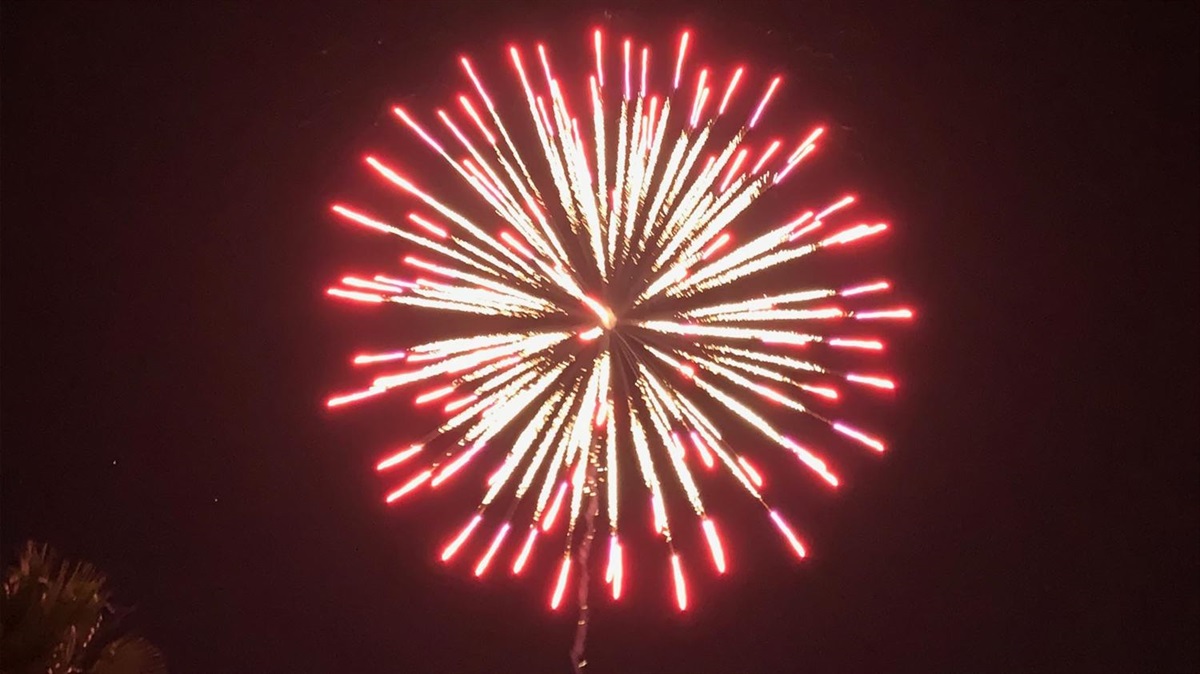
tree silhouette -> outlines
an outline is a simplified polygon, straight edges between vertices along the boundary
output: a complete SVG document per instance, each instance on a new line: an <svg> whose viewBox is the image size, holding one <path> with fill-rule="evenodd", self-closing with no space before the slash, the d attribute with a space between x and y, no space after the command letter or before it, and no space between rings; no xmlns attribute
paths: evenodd
<svg viewBox="0 0 1200 674"><path fill-rule="evenodd" d="M119 630L120 617L126 612L112 605L106 576L89 563L64 561L48 545L26 542L16 564L6 569L0 601L0 674L167 674L162 652L146 639Z"/></svg>

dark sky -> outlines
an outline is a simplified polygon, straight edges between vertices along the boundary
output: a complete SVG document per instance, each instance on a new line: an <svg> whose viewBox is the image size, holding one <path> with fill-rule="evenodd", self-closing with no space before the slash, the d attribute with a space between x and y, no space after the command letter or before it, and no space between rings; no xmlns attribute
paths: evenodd
<svg viewBox="0 0 1200 674"><path fill-rule="evenodd" d="M141 630L165 648L173 672L565 672L573 620L545 610L548 560L531 579L482 583L435 563L436 546L469 508L471 488L389 511L371 465L381 451L425 428L399 403L360 413L326 415L323 397L355 383L344 360L357 347L419 339L424 321L390 324L324 299L323 288L356 263L395 256L327 216L330 200L363 194L370 206L401 202L371 189L359 157L370 149L412 155L386 107L399 101L426 113L463 87L452 61L464 49L486 64L510 40L547 39L561 54L583 49L593 24L668 44L686 24L713 57L741 54L785 72L797 92L775 120L788 129L828 119L837 141L823 157L830 187L851 186L896 228L851 270L888 272L921 316L898 334L889 360L903 385L893 404L862 409L892 442L882 461L843 446L828 451L847 487L818 498L798 474L790 503L814 554L796 566L752 508L730 503L734 574L719 583L694 574L695 609L680 619L670 607L660 553L643 540L642 585L618 608L599 601L588 646L594 672L1051 671L1195 671L1200 668L1197 352L1198 18L1194 3L893 3L847 10L838 3L693 3L684 10L574 9L471 2L452 7L389 2L352 7L251 3L6 2L2 10L3 552L32 536L108 569Z"/></svg>

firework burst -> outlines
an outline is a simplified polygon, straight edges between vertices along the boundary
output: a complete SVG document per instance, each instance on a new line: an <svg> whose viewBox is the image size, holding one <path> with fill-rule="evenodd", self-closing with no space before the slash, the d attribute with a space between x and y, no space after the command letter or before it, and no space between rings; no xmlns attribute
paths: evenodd
<svg viewBox="0 0 1200 674"><path fill-rule="evenodd" d="M620 478L644 483L655 532L665 541L675 601L682 611L688 604L683 553L672 541L673 526L698 526L715 572L726 572L727 554L697 478L700 472L722 473L762 506L788 549L803 558L806 549L791 524L765 501L763 471L724 436L725 424L743 425L767 440L756 451L784 451L828 488L840 482L819 452L770 422L761 408L779 406L812 417L861 447L881 453L886 445L871 433L816 412L839 397L839 384L893 390L893 380L873 372L846 372L821 364L826 350L881 352L884 343L860 329L877 321L912 318L911 309L893 306L854 308L891 289L887 281L868 279L847 288L816 287L737 295L745 279L819 252L880 234L887 224L844 222L851 195L768 226L751 222L753 235L736 233L752 203L807 162L823 137L822 127L776 138L760 131L782 78L755 78L745 68L694 68L686 32L666 68L653 69L649 48L626 40L611 46L599 30L593 35L594 67L577 92L584 104L573 108L544 48L507 51L523 94L503 105L525 107L520 129L508 125L467 57L460 61L473 94L458 96L454 107L421 117L398 106L393 115L464 181L477 200L458 209L437 198L392 163L369 155L365 161L376 174L418 204L418 210L392 220L357 206L333 205L333 212L352 223L397 237L422 254L402 257L409 274L349 275L327 293L346 300L479 315L520 329L481 329L475 334L355 357L354 364L378 369L368 387L328 399L332 408L411 388L417 406L441 406L446 419L434 433L381 459L376 468L394 482L386 502L400 501L423 489L439 489L471 462L491 462L482 500L440 551L443 562L471 553L476 577L501 566L518 575L526 568L541 536L560 560L548 586L550 607L561 607L572 576L571 550L592 542L597 512L608 522L604 580L619 599L629 571L622 533Z"/></svg>

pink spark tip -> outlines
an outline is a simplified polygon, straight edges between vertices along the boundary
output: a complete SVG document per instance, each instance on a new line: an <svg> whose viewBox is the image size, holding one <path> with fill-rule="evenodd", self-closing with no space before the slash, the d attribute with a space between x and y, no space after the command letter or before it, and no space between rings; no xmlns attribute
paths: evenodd
<svg viewBox="0 0 1200 674"><path fill-rule="evenodd" d="M833 400L838 399L838 394L837 390L829 387L806 385L801 384L800 388L805 391Z"/></svg>
<svg viewBox="0 0 1200 674"><path fill-rule="evenodd" d="M561 603L566 588L570 567L570 557L567 555L563 558L558 576L550 602L550 609L557 610Z"/></svg>
<svg viewBox="0 0 1200 674"><path fill-rule="evenodd" d="M382 471L400 464L419 453L423 449L423 445L418 444L407 448L379 462L376 467L376 471Z"/></svg>
<svg viewBox="0 0 1200 674"><path fill-rule="evenodd" d="M687 592L680 560L678 554L672 554L671 561L674 580L674 587L677 604L680 611L686 611L687 607Z"/></svg>
<svg viewBox="0 0 1200 674"><path fill-rule="evenodd" d="M896 387L895 382L889 379L878 377L855 374L851 373L844 376L849 381L875 387L882 389L894 390Z"/></svg>
<svg viewBox="0 0 1200 674"><path fill-rule="evenodd" d="M720 104L718 110L718 115L723 114L744 71L744 67L738 67L732 77Z"/></svg>
<svg viewBox="0 0 1200 674"><path fill-rule="evenodd" d="M536 527L530 526L529 530L525 541L518 556L515 561L512 569L513 575L519 575L522 571L527 561L532 549L533 544L538 532Z"/></svg>
<svg viewBox="0 0 1200 674"><path fill-rule="evenodd" d="M368 217L342 205L331 205L331 211L332 211L346 218L366 227L387 233L391 233L395 231L391 226Z"/></svg>
<svg viewBox="0 0 1200 674"><path fill-rule="evenodd" d="M455 388L452 386L447 386L421 394L414 400L415 404L420 405L447 396L454 392Z"/></svg>
<svg viewBox="0 0 1200 674"><path fill-rule="evenodd" d="M641 58L641 76L639 93L641 96L645 96L647 92L647 74L648 70L649 48L647 47L643 47Z"/></svg>
<svg viewBox="0 0 1200 674"><path fill-rule="evenodd" d="M748 154L748 149L742 148L738 153L734 161L728 170L724 179L718 191L724 193L736 175L738 175L738 170Z"/></svg>
<svg viewBox="0 0 1200 674"><path fill-rule="evenodd" d="M748 128L753 128L759 119L763 112L772 95L780 83L782 78L777 75L771 82L768 88L751 119L748 124Z"/></svg>
<svg viewBox="0 0 1200 674"><path fill-rule="evenodd" d="M381 303L385 301L384 297L377 294L343 290L338 288L329 288L326 292L328 295L350 300L371 303Z"/></svg>
<svg viewBox="0 0 1200 674"><path fill-rule="evenodd" d="M623 44L624 54L624 99L630 99L630 76L629 72L630 68L630 55L631 43L629 39L626 39Z"/></svg>
<svg viewBox="0 0 1200 674"><path fill-rule="evenodd" d="M886 281L879 281L873 283L865 284L844 289L838 292L843 296L850 296L890 289L890 284Z"/></svg>
<svg viewBox="0 0 1200 674"><path fill-rule="evenodd" d="M890 319L909 319L913 318L914 314L912 310L907 308L897 308L897 309L862 311L854 312L853 317L857 320Z"/></svg>
<svg viewBox="0 0 1200 674"><path fill-rule="evenodd" d="M623 580L622 548L615 532L610 539L610 552L608 568L606 572L606 581L612 584L612 599L619 600L621 595Z"/></svg>
<svg viewBox="0 0 1200 674"><path fill-rule="evenodd" d="M465 542L473 531L478 525L482 519L482 515L476 514L452 541L444 549L441 556L443 562L449 561L456 553Z"/></svg>
<svg viewBox="0 0 1200 674"><path fill-rule="evenodd" d="M408 216L410 220L423 228L435 236L444 239L449 236L448 232L443 228L437 225L416 213L410 213Z"/></svg>
<svg viewBox="0 0 1200 674"><path fill-rule="evenodd" d="M774 140L751 170L751 175L757 175L765 164L770 158L777 151L781 144L780 140Z"/></svg>
<svg viewBox="0 0 1200 674"><path fill-rule="evenodd" d="M831 205L817 215L815 220L820 221L829 215L851 204L855 201L855 196L849 195Z"/></svg>
<svg viewBox="0 0 1200 674"><path fill-rule="evenodd" d="M596 64L597 75L599 86L603 87L604 84L602 54L602 32L598 29L594 31L594 41Z"/></svg>
<svg viewBox="0 0 1200 674"><path fill-rule="evenodd" d="M712 555L713 561L718 573L723 574L726 572L726 563L722 545L714 523L708 518L702 519L702 526Z"/></svg>
<svg viewBox="0 0 1200 674"><path fill-rule="evenodd" d="M455 400L448 403L443 407L443 411L447 413L452 413L473 402L479 398L476 394L471 394Z"/></svg>
<svg viewBox="0 0 1200 674"><path fill-rule="evenodd" d="M689 435L695 448L700 455L702 461L707 469L713 469L715 466L715 461L710 451L706 445L695 431L690 431Z"/></svg>
<svg viewBox="0 0 1200 674"><path fill-rule="evenodd" d="M439 472L437 476L431 481L431 487L437 488L462 468L477 453L485 446L480 442L476 442L470 449L462 453L451 463Z"/></svg>
<svg viewBox="0 0 1200 674"><path fill-rule="evenodd" d="M830 346L842 348L850 348L870 350L881 351L884 347L883 343L878 340L862 339L832 338L827 342Z"/></svg>
<svg viewBox="0 0 1200 674"><path fill-rule="evenodd" d="M474 575L479 578L484 574L490 563L492 558L498 549L510 528L510 524L505 522L498 531L483 558L481 558L474 570Z"/></svg>
<svg viewBox="0 0 1200 674"><path fill-rule="evenodd" d="M770 516L778 528L783 534L794 551L799 558L804 558L806 554L805 548L785 521L775 510L770 510Z"/></svg>
<svg viewBox="0 0 1200 674"><path fill-rule="evenodd" d="M688 43L689 37L689 32L685 31L681 37L679 52L675 72L673 86L674 89L678 89L679 83Z"/></svg>
<svg viewBox="0 0 1200 674"><path fill-rule="evenodd" d="M397 360L402 360L407 357L407 352L403 351L378 354L361 354L354 357L353 363L357 365Z"/></svg>
<svg viewBox="0 0 1200 674"><path fill-rule="evenodd" d="M824 246L849 243L886 230L888 226L883 223L872 225L860 224L835 234L820 242L820 245Z"/></svg>
<svg viewBox="0 0 1200 674"><path fill-rule="evenodd" d="M879 440L858 430L848 426L840 422L835 422L832 427L839 432L844 434L879 452L885 451L885 445Z"/></svg>
<svg viewBox="0 0 1200 674"><path fill-rule="evenodd" d="M391 503L417 488L431 477L432 473L432 469L428 469L412 478L398 489L389 494L386 498L386 503Z"/></svg>
<svg viewBox="0 0 1200 674"><path fill-rule="evenodd" d="M379 387L373 387L362 391L333 397L327 400L326 405L330 408L352 403L364 399L384 393L386 389Z"/></svg>
<svg viewBox="0 0 1200 674"><path fill-rule="evenodd" d="M737 461L748 478L755 486L755 487L760 489L763 487L764 483L762 476L749 461L742 456L737 456Z"/></svg>
<svg viewBox="0 0 1200 674"><path fill-rule="evenodd" d="M546 514L542 521L542 531L549 531L555 521L561 506L568 484L564 480L560 485L549 510Z"/></svg>

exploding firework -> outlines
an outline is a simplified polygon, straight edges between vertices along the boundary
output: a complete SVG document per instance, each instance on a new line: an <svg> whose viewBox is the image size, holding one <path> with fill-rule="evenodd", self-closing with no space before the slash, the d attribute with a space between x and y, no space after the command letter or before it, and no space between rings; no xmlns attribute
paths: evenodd
<svg viewBox="0 0 1200 674"><path fill-rule="evenodd" d="M653 67L649 48L626 40L613 46L596 30L588 47L595 58L577 92L585 103L575 109L542 44L531 55L511 46L507 52L523 93L503 104L527 108L518 127L506 120L467 57L460 60L472 93L426 119L398 106L393 113L469 186L474 203L456 208L433 195L393 163L370 155L364 160L378 176L420 205L401 221L355 206L336 204L331 210L349 222L391 235L426 253L402 257L411 277L388 273L346 277L327 293L345 300L487 316L474 334L354 357L354 364L380 369L367 388L328 399L333 408L412 386L416 406L440 406L446 419L433 433L381 460L376 468L394 482L387 503L443 486L471 462L491 462L482 500L439 553L445 563L470 552L476 577L499 565L521 575L542 539L566 522L552 549L558 560L548 586L550 607L560 608L572 579L572 550L592 544L598 512L608 523L604 579L619 599L631 566L623 543L620 478L641 480L656 534L665 541L674 598L681 611L688 607L684 554L672 541L673 526L697 526L716 573L725 573L727 554L700 483L725 476L760 503L788 549L803 558L806 549L795 529L764 499L765 479L757 458L726 440L726 424L740 425L764 437L754 452L784 451L828 488L840 481L817 451L769 421L763 408L777 406L810 416L850 442L879 453L886 448L880 438L822 413L840 396L838 384L893 390L888 377L828 367L830 349L871 355L885 345L865 329L878 321L912 318L910 308L859 305L891 289L887 281L867 279L848 287L817 287L737 294L746 279L813 254L880 234L887 224L844 222L851 195L772 224L749 221L746 211L758 198L796 173L818 148L822 127L776 138L760 131L782 78L754 78L746 68L694 68L686 31L666 67Z"/></svg>

